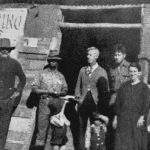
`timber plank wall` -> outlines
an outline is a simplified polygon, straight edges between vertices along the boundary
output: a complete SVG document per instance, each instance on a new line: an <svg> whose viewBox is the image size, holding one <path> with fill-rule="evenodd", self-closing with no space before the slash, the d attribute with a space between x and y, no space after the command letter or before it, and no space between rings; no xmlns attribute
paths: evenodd
<svg viewBox="0 0 150 150"><path fill-rule="evenodd" d="M66 5L111 5L126 4L140 4L144 3L146 4L150 4L150 1L148 0L0 0L0 4L9 3L30 3L45 4L51 4Z"/></svg>

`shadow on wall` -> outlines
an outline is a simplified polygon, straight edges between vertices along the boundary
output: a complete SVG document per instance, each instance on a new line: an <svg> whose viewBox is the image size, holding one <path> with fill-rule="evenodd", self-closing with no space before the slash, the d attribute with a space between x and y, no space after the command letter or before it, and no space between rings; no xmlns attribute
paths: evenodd
<svg viewBox="0 0 150 150"><path fill-rule="evenodd" d="M108 70L111 64L112 58L112 46L118 43L121 43L125 45L127 49L127 60L130 61L136 61L138 58L138 56L140 48L140 29L120 29L102 28L104 29L98 28L61 28L62 34L61 53L62 61L59 66L60 71L65 75L67 82L69 86L69 94L73 94L79 71L81 67L87 64L86 57L86 49L91 46L95 46L99 49L101 53L100 57L98 61L101 66Z"/></svg>
<svg viewBox="0 0 150 150"><path fill-rule="evenodd" d="M74 23L141 23L141 9L140 9L137 7L133 8L128 8L124 9L120 8L116 9L62 9L62 13L65 19L65 22Z"/></svg>

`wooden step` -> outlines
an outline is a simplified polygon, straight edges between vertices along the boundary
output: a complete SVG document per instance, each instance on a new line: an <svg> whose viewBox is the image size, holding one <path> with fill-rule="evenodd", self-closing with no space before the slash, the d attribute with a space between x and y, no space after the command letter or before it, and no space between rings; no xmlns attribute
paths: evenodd
<svg viewBox="0 0 150 150"><path fill-rule="evenodd" d="M30 145L31 141L35 126L35 120L36 112L36 108L30 109L29 109L25 106L19 105L16 110L11 119L10 125L9 128L8 136L7 137L6 148L10 150L28 150Z"/></svg>
<svg viewBox="0 0 150 150"><path fill-rule="evenodd" d="M23 53L19 53L19 56L18 57L23 59L30 60L42 60L43 61L44 59L44 62L47 58L47 54L35 54Z"/></svg>

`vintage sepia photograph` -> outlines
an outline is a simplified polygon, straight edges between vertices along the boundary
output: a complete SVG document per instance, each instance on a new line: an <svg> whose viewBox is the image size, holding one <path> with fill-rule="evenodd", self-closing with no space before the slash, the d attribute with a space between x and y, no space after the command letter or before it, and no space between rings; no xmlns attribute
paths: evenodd
<svg viewBox="0 0 150 150"><path fill-rule="evenodd" d="M150 150L150 0L0 0L0 150Z"/></svg>

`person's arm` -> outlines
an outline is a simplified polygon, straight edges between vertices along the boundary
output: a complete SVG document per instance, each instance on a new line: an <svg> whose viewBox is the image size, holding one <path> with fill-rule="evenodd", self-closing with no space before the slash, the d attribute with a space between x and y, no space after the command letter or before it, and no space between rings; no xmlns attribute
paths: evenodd
<svg viewBox="0 0 150 150"><path fill-rule="evenodd" d="M19 80L19 82L17 86L17 91L21 93L26 83L26 77L24 73L20 64L18 63L16 63L16 75L18 76Z"/></svg>
<svg viewBox="0 0 150 150"><path fill-rule="evenodd" d="M118 120L117 119L117 115L115 115L112 123L113 128L116 129L117 127Z"/></svg>
<svg viewBox="0 0 150 150"><path fill-rule="evenodd" d="M19 79L19 83L18 83L15 91L11 97L9 98L11 99L15 99L15 98L20 96L22 93L24 87L26 83L26 77L19 62L17 62L16 61L15 66L14 70L15 68L15 73Z"/></svg>
<svg viewBox="0 0 150 150"><path fill-rule="evenodd" d="M118 115L120 114L121 104L121 98L122 92L122 88L121 86L117 92L116 99L114 106L114 111L115 115L113 121L113 128L116 129L117 128L118 120Z"/></svg>
<svg viewBox="0 0 150 150"><path fill-rule="evenodd" d="M75 97L80 100L81 96L82 80L82 68L79 73L76 85L75 90Z"/></svg>
<svg viewBox="0 0 150 150"><path fill-rule="evenodd" d="M101 71L100 74L102 73L102 76L101 74L97 82L97 86L96 84L98 91L98 99L99 97L98 105L98 109L100 112L101 113L107 116L108 116L108 111L109 107L108 109L109 95L109 87L107 74L105 70L104 69L103 74Z"/></svg>
<svg viewBox="0 0 150 150"><path fill-rule="evenodd" d="M31 87L32 91L38 94L48 94L48 90L42 89L40 87L42 79L41 72L40 72L36 74L34 78L34 80Z"/></svg>
<svg viewBox="0 0 150 150"><path fill-rule="evenodd" d="M68 86L66 82L65 78L62 74L61 76L62 86L60 93L52 93L52 95L57 97L64 96L67 94L68 90Z"/></svg>
<svg viewBox="0 0 150 150"><path fill-rule="evenodd" d="M142 90L142 96L140 100L141 100L140 107L141 105L140 116L137 123L137 127L140 127L144 125L145 120L145 116L147 116L149 107L149 102L150 94L149 87L148 89L147 85L145 85Z"/></svg>

